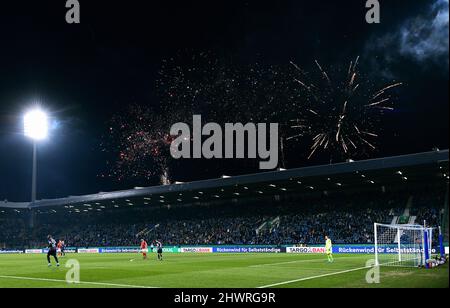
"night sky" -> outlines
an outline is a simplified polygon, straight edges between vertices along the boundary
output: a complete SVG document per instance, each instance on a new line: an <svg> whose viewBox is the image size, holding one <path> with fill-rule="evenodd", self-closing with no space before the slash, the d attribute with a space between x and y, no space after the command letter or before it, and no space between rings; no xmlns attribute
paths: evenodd
<svg viewBox="0 0 450 308"><path fill-rule="evenodd" d="M47 1L41 0L3 4L0 13L0 200L29 201L31 182L31 142L23 136L22 115L35 102L39 102L52 116L51 137L38 145L38 198L50 198L159 184L157 179L128 178L121 180L101 177L107 168L106 162L115 159L102 150L102 141L109 128L110 119L131 105L156 106L162 101L156 90L156 81L164 59L176 58L180 54L209 52L243 66L257 62L266 65L288 65L291 60L309 71L316 59L328 66L346 63L360 56L360 67L370 79L404 82L395 101L395 111L388 114L382 124L377 149L368 157L380 157L448 148L449 76L448 37L448 0L404 1L381 1L381 24L371 25L365 22L365 1L230 1L130 1L114 2L103 0L81 1L81 25L70 25L65 22L65 1ZM207 163L178 163L171 173L173 180L186 181L218 177L223 174L240 174L258 171L253 165L245 166L231 162L212 161ZM322 157L307 161L304 154L310 149L292 145L287 151L287 167L294 167L330 163Z"/></svg>

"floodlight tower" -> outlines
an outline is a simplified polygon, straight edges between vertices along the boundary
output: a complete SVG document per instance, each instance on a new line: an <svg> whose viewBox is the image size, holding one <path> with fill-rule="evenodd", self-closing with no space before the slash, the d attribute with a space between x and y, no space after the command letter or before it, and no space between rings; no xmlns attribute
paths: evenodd
<svg viewBox="0 0 450 308"><path fill-rule="evenodd" d="M31 199L32 205L36 200L36 189L37 167L37 142L46 139L48 135L48 118L46 113L39 108L36 108L26 113L24 117L24 133L26 137L32 139L33 143L33 159L32 182L32 186Z"/></svg>

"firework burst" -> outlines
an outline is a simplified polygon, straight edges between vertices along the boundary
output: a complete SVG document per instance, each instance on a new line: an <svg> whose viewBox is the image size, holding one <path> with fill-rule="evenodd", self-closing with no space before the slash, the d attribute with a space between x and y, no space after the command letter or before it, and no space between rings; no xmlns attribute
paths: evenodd
<svg viewBox="0 0 450 308"><path fill-rule="evenodd" d="M104 151L112 155L113 159L108 162L109 167L108 176L119 180L134 179L140 179L149 180L158 176L162 184L170 183L168 166L170 157L169 152L172 139L169 133L173 118L170 114L155 113L149 108L143 106L133 105L124 112L113 117L109 126L109 130L102 145Z"/></svg>
<svg viewBox="0 0 450 308"><path fill-rule="evenodd" d="M359 57L350 63L347 70L333 76L325 70L319 62L315 61L316 71L319 76L314 78L314 74L308 74L292 61L291 64L297 74L294 80L304 97L298 117L290 121L290 127L294 133L286 139L291 140L307 137L313 139L308 158L311 159L318 151L327 151L332 155L337 153L342 156L358 155L368 150L372 151L376 149L376 140L379 136L379 130L378 123L380 118L385 112L394 110L392 99L392 90L403 84L399 82L387 85L378 90L371 84L370 80L362 78L358 68Z"/></svg>

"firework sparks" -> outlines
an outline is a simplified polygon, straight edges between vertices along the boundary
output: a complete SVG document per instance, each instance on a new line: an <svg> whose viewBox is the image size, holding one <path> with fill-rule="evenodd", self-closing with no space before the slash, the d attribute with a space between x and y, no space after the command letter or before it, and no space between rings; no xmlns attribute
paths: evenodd
<svg viewBox="0 0 450 308"><path fill-rule="evenodd" d="M273 122L280 123L280 137L282 149L284 141L291 141L303 138L312 139L307 155L309 160L320 152L328 152L333 156L336 152L341 156L362 154L376 149L376 139L380 137L376 119L385 112L393 110L391 92L403 84L398 82L373 90L370 80L363 79L358 70L359 58L350 62L349 66L344 68L344 73L334 74L328 71L316 59L313 73L308 73L291 61L287 67L273 66L264 66L257 63L244 65L221 61L207 53L196 55L180 56L163 61L156 87L160 102L157 108L149 108L136 105L122 115L113 118L107 140L104 144L104 151L112 153L116 160L109 162L110 169L109 176L123 180L132 178L159 179L163 183L170 183L170 167L173 162L170 155L170 146L173 139L169 134L170 127L177 122L190 122L194 114L201 114L204 120L219 123ZM292 113L298 113L293 120Z"/></svg>
<svg viewBox="0 0 450 308"><path fill-rule="evenodd" d="M280 117L289 113L291 107L287 102L293 101L293 96L298 94L291 86L292 75L287 76L289 70L273 65L263 65L259 63L233 63L232 61L220 60L210 53L204 52L196 55L181 53L176 57L165 60L160 72L160 77L156 84L165 106L172 106L172 109L183 110L187 114L201 114L204 121L213 121L217 123L238 122L266 122L271 121L280 122Z"/></svg>
<svg viewBox="0 0 450 308"><path fill-rule="evenodd" d="M169 134L170 123L173 118L169 115L157 115L148 108L141 106L134 105L124 112L113 117L111 121L109 130L102 145L104 151L112 155L115 159L108 163L110 169L107 176L118 179L120 181L131 178L148 180L164 175L164 184L169 182L168 161L170 146L172 138Z"/></svg>

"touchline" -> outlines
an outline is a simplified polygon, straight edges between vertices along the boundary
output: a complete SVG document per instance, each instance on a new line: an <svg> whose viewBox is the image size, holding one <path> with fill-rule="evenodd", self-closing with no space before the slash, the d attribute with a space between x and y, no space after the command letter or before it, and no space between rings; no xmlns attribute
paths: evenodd
<svg viewBox="0 0 450 308"><path fill-rule="evenodd" d="M257 123L259 124L249 123L245 124L239 123L225 123L224 131L218 123L208 123L203 126L201 115L193 115L192 129L187 123L177 123L172 126L170 132L171 136L178 137L171 143L171 154L174 159L198 159L202 158L209 159L255 159L259 158L261 160L259 165L260 169L268 170L274 169L278 166L279 142L279 123Z"/></svg>

